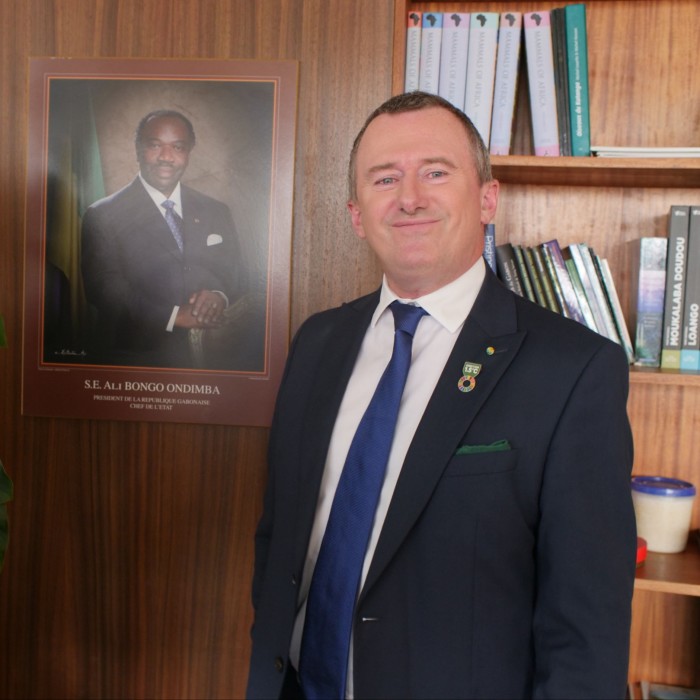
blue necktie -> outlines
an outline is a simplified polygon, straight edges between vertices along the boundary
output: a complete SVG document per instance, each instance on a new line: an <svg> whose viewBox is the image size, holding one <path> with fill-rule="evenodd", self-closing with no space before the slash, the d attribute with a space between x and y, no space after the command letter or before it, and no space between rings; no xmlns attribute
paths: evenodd
<svg viewBox="0 0 700 700"><path fill-rule="evenodd" d="M393 353L352 441L338 485L309 590L300 658L299 671L303 693L307 700L345 698L347 666L354 610L363 564L393 439L399 407L411 361L412 340L421 317L427 313L423 308L394 301L390 307L394 315L395 331Z"/></svg>
<svg viewBox="0 0 700 700"><path fill-rule="evenodd" d="M182 232L182 219L174 210L175 202L170 200L166 200L160 205L165 208L165 219L175 239L179 249L182 251L184 246Z"/></svg>

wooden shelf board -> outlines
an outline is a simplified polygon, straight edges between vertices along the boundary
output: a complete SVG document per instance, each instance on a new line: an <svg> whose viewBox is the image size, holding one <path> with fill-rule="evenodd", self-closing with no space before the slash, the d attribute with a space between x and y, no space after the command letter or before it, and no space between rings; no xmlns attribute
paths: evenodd
<svg viewBox="0 0 700 700"><path fill-rule="evenodd" d="M654 384L671 386L675 385L692 387L690 386L700 387L700 372L682 372L652 368L646 368L634 366L630 368L630 383L637 384Z"/></svg>
<svg viewBox="0 0 700 700"><path fill-rule="evenodd" d="M491 161L495 177L504 183L526 185L558 185L608 187L642 187L685 188L700 187L700 158L619 158L579 157L542 157L527 155L506 156L492 156Z"/></svg>
<svg viewBox="0 0 700 700"><path fill-rule="evenodd" d="M691 536L688 546L684 552L673 554L664 554L649 552L646 560L637 570L635 584L636 589L670 593L700 597L700 549Z"/></svg>

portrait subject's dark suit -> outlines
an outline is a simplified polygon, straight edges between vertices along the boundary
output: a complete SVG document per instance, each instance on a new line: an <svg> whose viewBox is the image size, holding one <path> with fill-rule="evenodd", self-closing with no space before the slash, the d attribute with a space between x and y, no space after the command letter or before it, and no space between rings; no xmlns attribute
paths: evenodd
<svg viewBox="0 0 700 700"><path fill-rule="evenodd" d="M166 328L174 306L186 305L191 294L202 289L222 291L232 304L246 288L246 267L241 259L240 247L229 209L223 203L181 184L184 251L180 251L164 218L137 177L132 183L116 193L92 205L83 216L81 260L85 292L88 302L96 309L100 360L115 364L178 367L191 367L187 331L177 327L170 333Z"/></svg>
<svg viewBox="0 0 700 700"><path fill-rule="evenodd" d="M612 342L509 292L489 273L465 323L409 448L356 610L354 625L354 698L624 698L636 543L634 518L629 491L633 444L625 410L629 370L623 351ZM378 298L376 293L308 319L294 339L278 399L270 444L270 472L262 519L257 532L253 602L256 610L248 691L250 698L277 698L284 677L303 566L326 454L338 408ZM482 365L472 391L464 393L457 388L466 361Z"/></svg>

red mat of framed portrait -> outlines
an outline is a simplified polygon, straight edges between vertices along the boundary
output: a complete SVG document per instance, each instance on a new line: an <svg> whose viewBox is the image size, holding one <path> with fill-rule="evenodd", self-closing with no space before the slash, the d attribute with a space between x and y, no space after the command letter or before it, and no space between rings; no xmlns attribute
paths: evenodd
<svg viewBox="0 0 700 700"><path fill-rule="evenodd" d="M290 268L298 65L296 61L36 58L30 60L28 155L26 212L22 412L26 415L123 420L269 426L289 340ZM150 303L171 304L176 314L178 301L169 299L174 267L170 260L167 281L161 257L172 254L150 211L145 186L136 205L120 198L125 191L141 188L135 141L136 128L143 117L157 110L176 111L193 125L195 140L181 182L186 234L181 263L183 274L211 266L239 287L217 328L175 328L151 323ZM117 233L100 236L102 268L89 271L97 239L85 246L83 222L87 209L106 198L125 203L115 216ZM128 249L134 240L147 241L154 260ZM233 226L208 223L209 211L231 212L222 218ZM235 259L227 242L238 239ZM149 284L148 292L141 292L139 279ZM161 345L178 351L160 354ZM130 274L140 265L146 275Z"/></svg>

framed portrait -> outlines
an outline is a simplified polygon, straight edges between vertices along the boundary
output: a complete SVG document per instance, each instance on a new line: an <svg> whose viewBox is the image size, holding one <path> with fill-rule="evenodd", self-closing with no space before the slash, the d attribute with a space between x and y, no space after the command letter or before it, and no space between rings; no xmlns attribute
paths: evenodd
<svg viewBox="0 0 700 700"><path fill-rule="evenodd" d="M289 336L290 264L298 64L294 61L31 58L26 209L22 411L25 415L268 426L286 355Z"/></svg>

